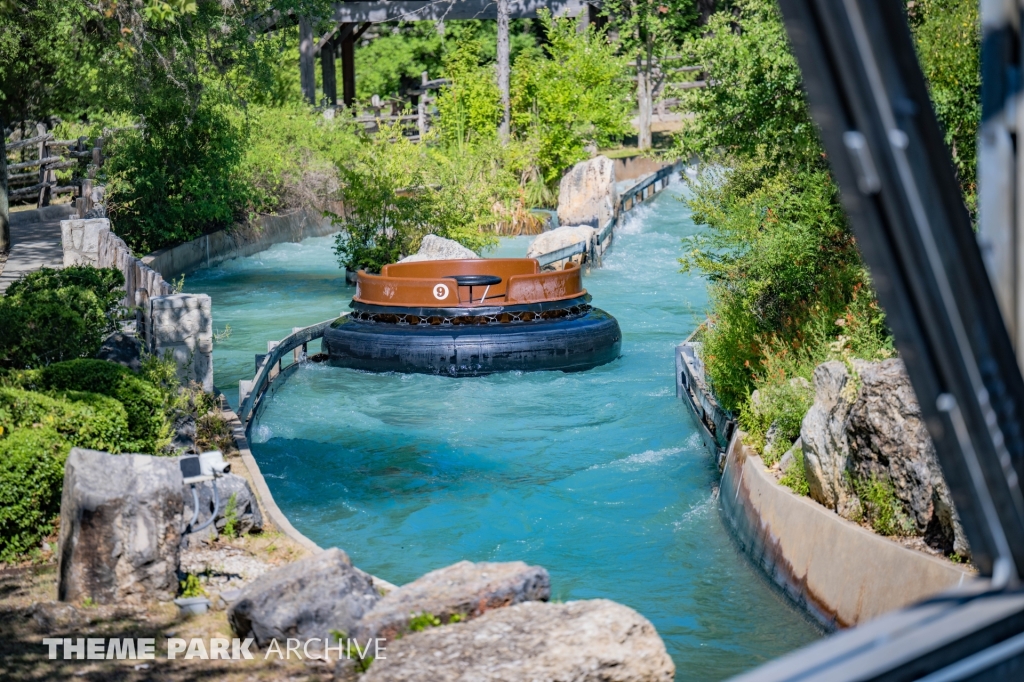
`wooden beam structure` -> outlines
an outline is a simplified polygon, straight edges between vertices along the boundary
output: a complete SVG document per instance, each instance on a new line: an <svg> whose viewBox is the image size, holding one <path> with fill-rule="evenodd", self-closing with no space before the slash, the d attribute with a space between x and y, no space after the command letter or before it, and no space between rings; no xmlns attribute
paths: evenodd
<svg viewBox="0 0 1024 682"><path fill-rule="evenodd" d="M478 19L498 20L497 3L493 0L351 0L334 4L331 19L333 28L318 39L313 34L314 20L296 16L294 12L272 12L251 20L250 25L258 32L270 32L299 24L300 81L303 97L316 106L315 65L316 54L320 53L324 96L332 106L337 103L337 81L334 60L336 52L341 52L343 101L349 107L355 100L354 45L368 27L375 23L399 21L437 21ZM581 12L590 20L600 2L582 0L507 0L508 19L535 18L539 10L547 9L555 16L578 16Z"/></svg>

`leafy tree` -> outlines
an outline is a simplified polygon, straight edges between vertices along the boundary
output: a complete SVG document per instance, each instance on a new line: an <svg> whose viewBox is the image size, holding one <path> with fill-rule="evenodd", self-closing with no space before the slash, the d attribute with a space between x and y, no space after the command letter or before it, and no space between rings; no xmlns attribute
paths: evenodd
<svg viewBox="0 0 1024 682"><path fill-rule="evenodd" d="M529 52L521 53L513 64L511 89L513 135L522 141L532 141L537 151L536 174L547 184L556 183L565 169L588 157L587 145L606 146L628 134L630 103L625 78L625 61L606 40L604 33L591 26L580 31L578 22L567 18L552 18L549 13L542 12L539 19L546 32L548 58Z"/></svg>
<svg viewBox="0 0 1024 682"><path fill-rule="evenodd" d="M698 21L698 9L694 0L605 0L602 8L617 33L621 51L633 62L637 79L636 87L638 108L638 148L642 150L649 149L653 143L651 129L655 94L663 84L668 65L668 59L677 51L679 39L691 31Z"/></svg>
<svg viewBox="0 0 1024 682"><path fill-rule="evenodd" d="M907 3L909 17L923 71L928 82L931 99L937 115L945 131L945 138L958 173L965 200L972 213L976 210L976 143L981 117L980 93L981 85L980 62L980 40L981 34L978 3L967 0L917 0Z"/></svg>

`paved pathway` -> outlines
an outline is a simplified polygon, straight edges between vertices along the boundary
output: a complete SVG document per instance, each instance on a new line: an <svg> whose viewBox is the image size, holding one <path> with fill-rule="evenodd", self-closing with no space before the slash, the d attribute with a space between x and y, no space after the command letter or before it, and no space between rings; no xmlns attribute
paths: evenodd
<svg viewBox="0 0 1024 682"><path fill-rule="evenodd" d="M63 263L63 255L61 240L60 219L36 222L25 222L11 225L11 235L12 247L0 274L0 293L5 292L10 283L28 273L43 267L61 267Z"/></svg>

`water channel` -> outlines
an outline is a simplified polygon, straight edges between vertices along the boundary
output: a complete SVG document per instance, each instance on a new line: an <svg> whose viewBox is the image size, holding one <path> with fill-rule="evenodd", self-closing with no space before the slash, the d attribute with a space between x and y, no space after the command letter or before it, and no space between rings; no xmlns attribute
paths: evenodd
<svg viewBox="0 0 1024 682"><path fill-rule="evenodd" d="M677 665L677 680L721 680L813 640L821 634L776 594L737 549L719 515L713 493L719 474L683 403L675 399L673 349L705 317L707 288L700 276L679 274L680 238L698 231L679 199L679 183L633 212L618 229L603 266L584 278L594 304L616 316L624 333L621 359L586 373L543 372L460 379L419 375L376 375L310 363L291 376L252 428L251 447L278 504L298 529L320 545L343 547L357 565L398 585L455 561L524 561L545 566L551 572L553 600L610 598L636 609L655 624ZM216 384L235 403L239 378L252 378L255 354L296 327L327 319L345 310L355 289L346 285L332 253L332 237L285 244L193 274L186 289L212 294L216 329L232 328L215 346ZM488 256L523 256L530 238L509 238Z"/></svg>

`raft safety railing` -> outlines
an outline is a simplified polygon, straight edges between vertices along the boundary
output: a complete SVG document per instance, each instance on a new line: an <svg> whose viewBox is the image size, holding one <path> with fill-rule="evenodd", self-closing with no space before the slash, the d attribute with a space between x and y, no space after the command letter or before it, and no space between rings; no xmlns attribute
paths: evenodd
<svg viewBox="0 0 1024 682"><path fill-rule="evenodd" d="M273 394L280 382L275 381L291 373L300 365L308 360L308 344L324 335L325 330L338 318L333 318L310 326L293 328L292 333L279 341L268 341L268 353L255 356L256 372L252 381L239 380L239 407L237 411L238 416L247 432L254 417L258 415L264 404L264 399L267 394ZM282 364L288 352L292 352L292 362L287 365ZM344 312L339 316L346 316L348 312Z"/></svg>

